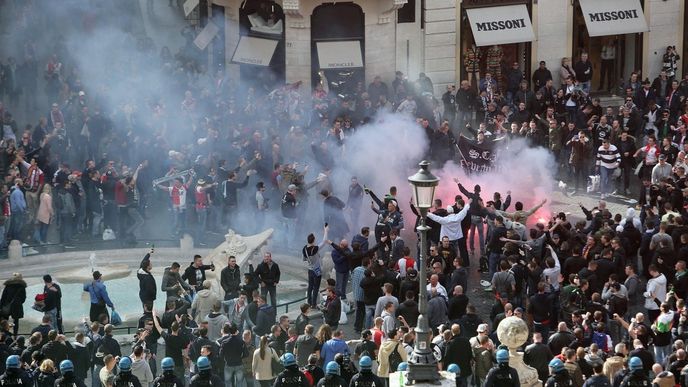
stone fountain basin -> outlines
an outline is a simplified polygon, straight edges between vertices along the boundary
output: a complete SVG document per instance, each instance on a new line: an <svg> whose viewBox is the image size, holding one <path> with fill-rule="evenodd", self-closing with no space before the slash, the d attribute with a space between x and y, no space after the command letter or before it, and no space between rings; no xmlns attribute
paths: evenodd
<svg viewBox="0 0 688 387"><path fill-rule="evenodd" d="M66 269L55 272L53 276L58 282L63 284L78 283L82 284L93 280L92 271L90 267L77 267L79 268ZM125 264L107 264L105 265L98 265L96 269L102 274L102 279L106 281L128 277L133 272L129 265Z"/></svg>

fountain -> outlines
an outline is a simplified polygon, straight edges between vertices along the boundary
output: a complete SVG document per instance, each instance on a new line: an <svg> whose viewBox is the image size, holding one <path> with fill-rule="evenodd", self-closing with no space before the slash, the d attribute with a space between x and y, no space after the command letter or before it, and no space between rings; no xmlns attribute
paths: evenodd
<svg viewBox="0 0 688 387"><path fill-rule="evenodd" d="M513 316L503 319L497 328L497 335L501 343L508 347L510 356L509 359L509 366L515 369L518 373L521 386L528 387L541 386L542 384L538 379L537 370L525 364L523 360L523 354L516 351L528 340L529 331L527 324L523 319Z"/></svg>
<svg viewBox="0 0 688 387"><path fill-rule="evenodd" d="M101 271L103 280L110 280L128 277L132 271L127 264L114 264L110 263L101 265L96 265L96 252L91 252L89 256L89 267L84 266L76 268L61 270L54 273L53 277L63 284L72 283L84 283L93 280L92 273L96 270Z"/></svg>

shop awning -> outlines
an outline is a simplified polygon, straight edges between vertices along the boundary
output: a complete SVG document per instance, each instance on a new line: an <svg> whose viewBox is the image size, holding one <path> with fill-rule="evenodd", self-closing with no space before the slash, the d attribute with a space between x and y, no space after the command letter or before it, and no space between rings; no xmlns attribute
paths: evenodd
<svg viewBox="0 0 688 387"><path fill-rule="evenodd" d="M584 17L588 32L591 37L645 32L649 31L645 17L639 0L579 0L582 12Z"/></svg>
<svg viewBox="0 0 688 387"><path fill-rule="evenodd" d="M363 61L360 41L337 41L333 42L316 42L319 65L319 69L357 68L363 67Z"/></svg>
<svg viewBox="0 0 688 387"><path fill-rule="evenodd" d="M272 57L278 44L278 40L259 38L247 36L242 36L232 58L232 62L261 66L269 66Z"/></svg>
<svg viewBox="0 0 688 387"><path fill-rule="evenodd" d="M466 9L476 45L477 46L486 46L498 44L505 44L526 42L530 42L535 39L531 21L526 5L515 5Z"/></svg>

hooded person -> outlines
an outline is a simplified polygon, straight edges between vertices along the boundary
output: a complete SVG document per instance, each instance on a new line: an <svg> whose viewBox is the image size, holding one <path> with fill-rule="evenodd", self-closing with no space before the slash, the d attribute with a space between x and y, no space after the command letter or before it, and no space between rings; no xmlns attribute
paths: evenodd
<svg viewBox="0 0 688 387"><path fill-rule="evenodd" d="M637 230L642 232L642 223L639 216L637 214L635 208L629 207L626 211L626 216L621 220L616 228L616 232L622 232L627 222L631 222L632 224Z"/></svg>
<svg viewBox="0 0 688 387"><path fill-rule="evenodd" d="M11 278L4 282L4 287L0 301L0 318L7 319L12 318L14 323L13 334L17 337L19 326L19 320L24 317L23 303L26 301L26 289L27 285L21 273L13 273Z"/></svg>
<svg viewBox="0 0 688 387"><path fill-rule="evenodd" d="M210 280L206 280L202 284L203 288L197 292L192 304L192 315L194 316L194 320L199 324L206 321L208 315L212 310L214 305L219 302L218 296L211 289L212 282Z"/></svg>
<svg viewBox="0 0 688 387"><path fill-rule="evenodd" d="M217 301L213 306L211 311L205 318L208 324L208 339L212 341L219 339L222 335L222 327L230 322L227 316L221 312L221 302Z"/></svg>
<svg viewBox="0 0 688 387"><path fill-rule="evenodd" d="M191 286L186 283L181 277L180 272L180 264L174 261L171 266L164 269L164 272L161 283L161 291L166 292L167 300L171 297L175 299L180 298L185 294L189 294L192 290Z"/></svg>

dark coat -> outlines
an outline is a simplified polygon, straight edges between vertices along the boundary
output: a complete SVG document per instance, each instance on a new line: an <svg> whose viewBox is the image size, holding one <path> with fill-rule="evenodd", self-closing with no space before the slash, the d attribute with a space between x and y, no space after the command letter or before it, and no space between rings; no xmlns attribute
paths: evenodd
<svg viewBox="0 0 688 387"><path fill-rule="evenodd" d="M5 318L11 317L15 319L20 319L24 317L23 304L26 299L26 282L22 279L12 279L5 281L4 286L0 300L0 311L4 310L6 305L11 305L9 308L9 315L0 317Z"/></svg>

